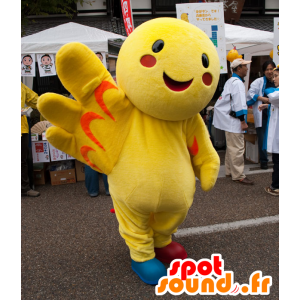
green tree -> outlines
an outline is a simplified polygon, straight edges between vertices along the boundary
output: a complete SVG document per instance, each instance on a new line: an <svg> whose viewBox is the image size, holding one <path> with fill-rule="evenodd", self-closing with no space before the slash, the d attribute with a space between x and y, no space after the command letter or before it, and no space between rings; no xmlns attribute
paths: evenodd
<svg viewBox="0 0 300 300"><path fill-rule="evenodd" d="M77 3L81 3L81 7L85 3L92 5L92 2L96 1L80 0L21 0L21 34L23 36L24 28L29 22L28 16L37 16L53 14L62 14L67 17L72 18L77 11ZM34 22L34 19L30 20Z"/></svg>

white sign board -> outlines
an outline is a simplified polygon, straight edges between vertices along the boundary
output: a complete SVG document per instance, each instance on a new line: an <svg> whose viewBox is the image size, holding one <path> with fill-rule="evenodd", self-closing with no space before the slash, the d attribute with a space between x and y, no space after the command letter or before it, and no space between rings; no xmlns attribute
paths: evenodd
<svg viewBox="0 0 300 300"><path fill-rule="evenodd" d="M66 160L66 153L54 147L50 144L49 143L50 149L50 153L51 161L57 161Z"/></svg>
<svg viewBox="0 0 300 300"><path fill-rule="evenodd" d="M273 50L273 60L276 65L276 67L279 63L279 18L274 18L274 33Z"/></svg>
<svg viewBox="0 0 300 300"><path fill-rule="evenodd" d="M68 154L66 154L66 159L69 160L75 160L75 158Z"/></svg>
<svg viewBox="0 0 300 300"><path fill-rule="evenodd" d="M31 53L29 54L22 54L21 57L21 76L35 77L35 54Z"/></svg>
<svg viewBox="0 0 300 300"><path fill-rule="evenodd" d="M35 141L37 142L32 142L32 151L33 163L46 162L50 162L49 143L46 141Z"/></svg>
<svg viewBox="0 0 300 300"><path fill-rule="evenodd" d="M42 54L37 54L37 59L39 70L40 77L52 76L56 75L55 62L54 54L49 54L46 53Z"/></svg>
<svg viewBox="0 0 300 300"><path fill-rule="evenodd" d="M176 4L177 18L188 22L196 26L200 29L205 32L215 46L219 56L220 64L220 73L222 74L227 73L226 47L225 32L224 16L223 7L223 3L194 3Z"/></svg>

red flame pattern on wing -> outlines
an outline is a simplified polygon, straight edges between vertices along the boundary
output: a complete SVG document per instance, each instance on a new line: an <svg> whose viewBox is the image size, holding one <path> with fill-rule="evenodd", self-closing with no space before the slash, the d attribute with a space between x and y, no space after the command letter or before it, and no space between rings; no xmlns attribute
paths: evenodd
<svg viewBox="0 0 300 300"><path fill-rule="evenodd" d="M116 86L111 83L107 81L104 81L96 88L95 93L95 97L97 102L101 108L104 112L106 114L114 121L115 121L114 117L108 109L104 102L103 98L103 94L106 90L111 89L118 89Z"/></svg>
<svg viewBox="0 0 300 300"><path fill-rule="evenodd" d="M196 155L197 155L199 149L198 146L197 140L195 136L194 137L193 145L190 147L188 147L188 149L191 155L195 156Z"/></svg>
<svg viewBox="0 0 300 300"><path fill-rule="evenodd" d="M82 146L80 150L81 153L83 157L90 167L95 168L99 170L99 172L102 172L102 170L90 161L87 154L88 154L89 151L95 151L94 149L88 146Z"/></svg>
<svg viewBox="0 0 300 300"><path fill-rule="evenodd" d="M97 114L93 112L87 112L82 116L80 121L81 125L82 128L85 133L90 139L91 140L103 150L105 151L105 149L102 144L98 141L91 131L90 127L90 123L94 120L97 119L101 119L105 120L104 118ZM97 102L105 114L109 116L114 122L116 120L115 119L109 110L104 102L103 98L103 94L106 90L111 89L118 89L116 86L111 83L107 81L103 81L95 90L94 94ZM86 145L83 145L80 150L81 154L86 162L88 163L88 165L102 172L102 170L97 166L90 161L88 157L88 152L91 151L95 151L93 148Z"/></svg>
<svg viewBox="0 0 300 300"><path fill-rule="evenodd" d="M97 114L93 112L88 112L82 116L80 122L81 122L81 126L83 130L90 139L101 148L105 151L104 147L102 145L96 138L93 134L90 129L90 122L96 119L103 119L104 121L104 118Z"/></svg>

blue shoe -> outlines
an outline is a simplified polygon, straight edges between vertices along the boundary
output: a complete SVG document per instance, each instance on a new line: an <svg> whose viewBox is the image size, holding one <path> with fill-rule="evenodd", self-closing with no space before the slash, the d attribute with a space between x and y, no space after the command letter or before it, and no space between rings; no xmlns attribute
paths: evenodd
<svg viewBox="0 0 300 300"><path fill-rule="evenodd" d="M150 285L157 285L160 278L164 276L167 276L167 272L165 267L160 261L155 258L151 259L151 260L143 262L136 262L132 260L132 261L131 265L134 272L139 276L142 281Z"/></svg>

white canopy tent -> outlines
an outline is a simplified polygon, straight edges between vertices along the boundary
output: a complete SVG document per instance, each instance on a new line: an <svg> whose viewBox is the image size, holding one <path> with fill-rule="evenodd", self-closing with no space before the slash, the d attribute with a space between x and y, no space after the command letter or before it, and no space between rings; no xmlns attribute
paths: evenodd
<svg viewBox="0 0 300 300"><path fill-rule="evenodd" d="M225 24L226 49L228 51L234 47L232 45L236 46L236 49L243 54L245 50L247 53L256 53L258 49L258 51L269 51L273 49L273 43L274 33L260 30L253 29L235 25ZM255 52L251 51L252 46L256 48Z"/></svg>
<svg viewBox="0 0 300 300"><path fill-rule="evenodd" d="M80 42L88 46L91 50L108 52L107 39L125 39L126 37L92 27L86 26L71 22L39 32L39 33L24 37L21 40L21 53L55 53L66 43L75 41ZM240 54L264 52L269 51L273 49L273 33L244 27L235 25L225 24L226 50L228 51L232 49L234 44L240 53Z"/></svg>
<svg viewBox="0 0 300 300"><path fill-rule="evenodd" d="M104 52L108 52L108 39L125 39L126 37L92 27L86 26L73 22L69 22L31 35L21 38L21 54L38 53L51 53L56 54L63 45L70 42L80 42L84 44L94 51ZM33 81L33 77L23 77L23 83L32 89Z"/></svg>
<svg viewBox="0 0 300 300"><path fill-rule="evenodd" d="M21 54L30 53L55 53L65 44L71 42L80 42L84 44L94 51L108 52L108 46L107 39L125 39L125 37L121 35L116 34L102 30L92 27L86 26L71 22L65 24L54 27L37 33L29 36L23 37L21 40Z"/></svg>
<svg viewBox="0 0 300 300"><path fill-rule="evenodd" d="M80 42L86 45L93 51L108 52L108 39L125 39L126 37L92 27L86 26L74 22L70 22L40 32L29 36L23 37L21 40L21 54L34 53L56 53L60 48L60 47L69 42ZM232 49L234 45L240 54L244 54L245 60L251 60L251 56L264 55L268 55L273 48L273 33L239 26L235 25L225 24L226 48L227 52ZM25 84L29 84L31 86L32 77L25 77ZM245 79L247 85L248 78Z"/></svg>

